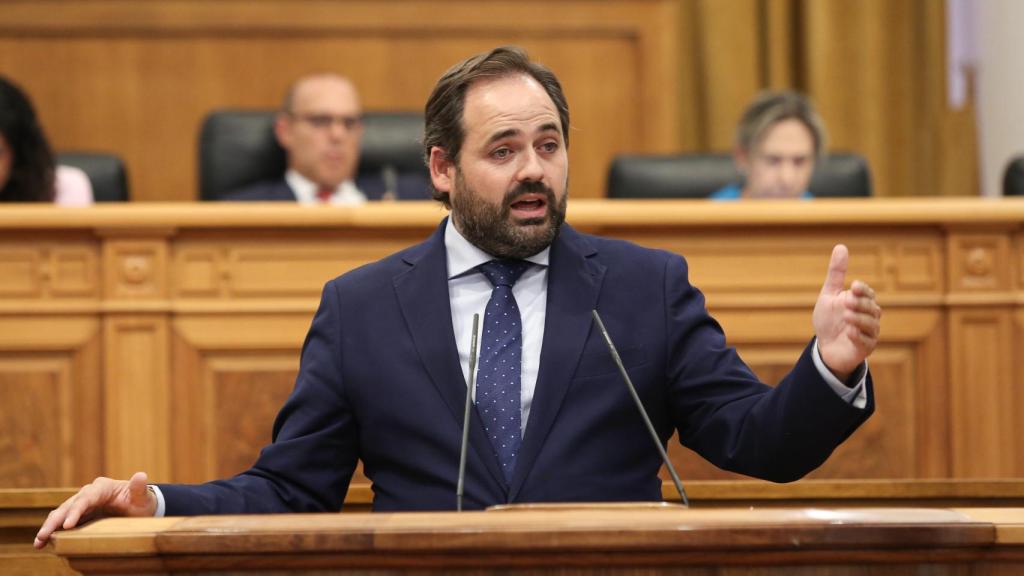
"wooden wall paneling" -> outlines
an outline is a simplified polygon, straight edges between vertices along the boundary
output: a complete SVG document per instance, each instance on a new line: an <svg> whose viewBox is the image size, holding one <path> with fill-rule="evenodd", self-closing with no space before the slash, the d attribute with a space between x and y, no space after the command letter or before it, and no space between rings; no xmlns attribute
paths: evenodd
<svg viewBox="0 0 1024 576"><path fill-rule="evenodd" d="M209 431L203 418L203 394L204 360L201 348L190 341L187 333L183 334L180 326L182 318L177 316L172 322L171 333L171 367L170 402L167 408L171 416L169 436L166 440L171 459L172 482L197 483L212 479L207 464L206 452L208 448Z"/></svg>
<svg viewBox="0 0 1024 576"><path fill-rule="evenodd" d="M2 316L0 322L0 425L0 487L49 487L81 484L95 477L102 469L102 427L103 417L100 396L99 328L95 318L76 316L53 318L37 316Z"/></svg>
<svg viewBox="0 0 1024 576"><path fill-rule="evenodd" d="M231 476L248 468L255 460L261 448L270 442L274 419L293 388L298 369L301 346L315 309L309 305L307 312L290 314L238 314L232 315L180 314L173 323L174 369L172 415L172 455L175 482L200 482ZM352 485L368 485L359 467L353 478Z"/></svg>
<svg viewBox="0 0 1024 576"><path fill-rule="evenodd" d="M168 310L169 283L168 279L169 253L166 237L174 232L158 225L141 232L137 230L99 230L105 238L102 249L103 275L103 293L107 301L103 321L104 357L104 403L106 410L106 469L111 476L127 478L137 471L147 471L152 481L165 481L171 477L169 450L169 412L170 348Z"/></svg>
<svg viewBox="0 0 1024 576"><path fill-rule="evenodd" d="M1005 305L954 309L949 313L950 348L962 352L951 357L951 410L953 478L1006 477L1021 475L1024 450L1015 439L1021 438L1020 411L1024 404L1019 389L1019 378L1015 373L1013 310Z"/></svg>
<svg viewBox="0 0 1024 576"><path fill-rule="evenodd" d="M736 124L744 108L764 84L762 65L765 55L763 49L759 0L699 0L697 14L702 69L698 86L703 99L702 105L704 129L703 144L707 150L730 151L733 147Z"/></svg>
<svg viewBox="0 0 1024 576"><path fill-rule="evenodd" d="M977 303L994 297L1004 301L1008 298L1014 276L1016 261L1011 256L1011 239L1009 235L992 230L983 232L970 230L958 232L950 237L948 250L949 258L948 280L951 292L957 296L964 296L958 301Z"/></svg>
<svg viewBox="0 0 1024 576"><path fill-rule="evenodd" d="M925 18L925 2L890 2L875 0L851 3L840 0L804 1L802 5L804 50L805 90L813 97L828 128L831 149L855 151L866 156L871 166L875 194L879 196L906 194L935 194L935 190L923 175L935 167L928 154L928 138L921 136L930 132L928 109L933 99L944 100L944 93L924 89L928 77L925 64L936 48L925 41L928 26L938 26L942 22ZM960 148L958 155L970 154Z"/></svg>
<svg viewBox="0 0 1024 576"><path fill-rule="evenodd" d="M269 352L262 353L259 359L242 357L210 358L206 364L207 372L204 379L204 418L212 443L207 449L207 469L212 471L214 478L229 477L247 469L255 462L260 450L271 442L274 419L293 389L298 369L298 350L287 350L275 355Z"/></svg>
<svg viewBox="0 0 1024 576"><path fill-rule="evenodd" d="M105 466L107 475L117 478L127 478L137 471L146 471L153 482L163 482L171 478L170 460L167 444L170 438L169 413L169 379L170 371L168 321L164 314L128 313L108 314L103 320L104 344L104 404L106 411L106 451Z"/></svg>
<svg viewBox="0 0 1024 576"><path fill-rule="evenodd" d="M99 248L94 239L77 234L58 233L50 235L23 234L19 235L0 234L0 310L8 309L12 311L23 312L26 305L36 308L43 304L68 310L72 308L82 311L94 305L99 295Z"/></svg>
<svg viewBox="0 0 1024 576"><path fill-rule="evenodd" d="M962 352L951 357L951 420L953 444L953 477L997 477L1024 473L1024 449L1005 439L1019 437L1024 428L1018 425L1016 416L1024 398L1018 391L1020 379L1015 375L1014 316L1016 298L1012 293L1019 260L1012 250L1011 236L1000 226L989 226L984 231L975 228L955 229L948 240L950 303L949 324L950 348Z"/></svg>
<svg viewBox="0 0 1024 576"><path fill-rule="evenodd" d="M761 47L765 52L766 87L774 90L795 88L801 72L798 68L799 59L798 54L797 11L797 0L764 0L762 4L764 13L764 39Z"/></svg>
<svg viewBox="0 0 1024 576"><path fill-rule="evenodd" d="M553 3L540 0L520 1L514 11L469 0L372 2L367 0L237 2L233 1L163 0L142 3L113 0L82 2L46 0L39 2L9 1L0 30L0 72L17 79L32 94L55 147L111 150L127 160L133 196L141 200L189 200L196 197L196 139L202 117L211 109L223 107L276 108L289 81L309 71L330 70L348 74L361 89L364 106L371 110L421 110L433 84L446 68L471 54L504 43L519 43L558 73L570 98L574 136L570 152L575 196L603 196L608 161L617 151L668 151L679 147L681 89L678 39L679 5L675 0L575 0ZM81 102L90 102L90 114L81 114Z"/></svg>
<svg viewBox="0 0 1024 576"><path fill-rule="evenodd" d="M174 321L174 358L172 437L188 440L172 446L176 482L200 482L232 475L245 469L254 461L260 448L270 442L273 420L295 383L300 349L313 313L311 306L309 312L302 314L276 314L269 317L262 314L214 315L180 315Z"/></svg>
<svg viewBox="0 0 1024 576"><path fill-rule="evenodd" d="M1021 428L1017 423L1020 406L1019 379L1013 371L1015 364L1013 339L1012 309L997 306L962 308L950 313L951 348L963 347L967 355L952 358L951 425L953 429L953 476L962 478L1015 476L1020 474L1021 446L1007 439L1020 437Z"/></svg>
<svg viewBox="0 0 1024 576"><path fill-rule="evenodd" d="M924 75L918 89L929 119L917 138L927 155L927 160L919 169L920 176L925 183L917 193L924 194L975 196L980 195L980 181L977 102L975 78L978 71L972 66L962 71L967 77L968 86L965 100L959 107L955 106L948 91L950 68L948 57L946 14L946 3L924 1L923 6L924 59L920 68Z"/></svg>
<svg viewBox="0 0 1024 576"><path fill-rule="evenodd" d="M107 298L136 304L140 301L152 302L166 299L168 295L168 248L164 240L148 238L116 238L104 243L103 248L104 277L103 284Z"/></svg>
<svg viewBox="0 0 1024 576"><path fill-rule="evenodd" d="M287 298L294 299L297 306L314 310L325 282L370 261L385 257L425 238L425 231L396 230L370 237L356 230L334 227L283 235L264 232L248 234L244 238L231 237L220 231L181 234L174 242L171 256L172 274L170 291L184 308L199 306L205 302L233 300L258 304L258 300L274 299Z"/></svg>

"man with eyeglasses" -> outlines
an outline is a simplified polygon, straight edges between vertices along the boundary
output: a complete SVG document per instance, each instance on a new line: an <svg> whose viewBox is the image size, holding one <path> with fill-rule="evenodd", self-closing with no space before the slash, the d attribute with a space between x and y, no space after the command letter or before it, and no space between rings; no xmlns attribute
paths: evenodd
<svg viewBox="0 0 1024 576"><path fill-rule="evenodd" d="M359 159L360 144L363 133L362 111L356 89L349 79L335 74L323 73L300 78L289 88L274 126L275 137L287 153L287 171L281 179L258 182L226 196L226 200L272 201L297 201L303 204L358 204L366 201L366 195L358 189L354 181Z"/></svg>

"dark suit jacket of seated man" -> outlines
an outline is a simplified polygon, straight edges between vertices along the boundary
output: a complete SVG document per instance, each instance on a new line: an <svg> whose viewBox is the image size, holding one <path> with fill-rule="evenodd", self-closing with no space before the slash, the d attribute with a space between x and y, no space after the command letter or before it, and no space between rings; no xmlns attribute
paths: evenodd
<svg viewBox="0 0 1024 576"><path fill-rule="evenodd" d="M848 251L837 245L812 317L815 334L791 371L775 388L760 382L728 344L718 323L707 313L702 293L689 282L686 261L678 255L584 234L563 223L567 201L569 112L558 78L516 48L502 47L459 63L442 76L426 104L424 145L436 197L452 211L427 241L328 282L303 347L297 385L275 421L272 444L264 448L252 468L232 478L199 485L158 485L166 515L339 510L359 459L372 483L375 510L454 510L463 409L467 391L471 320L475 312L482 316L480 370L470 428L464 501L468 509L509 502L660 501L660 457L592 319L592 309L600 312L663 444L677 430L681 441L721 468L776 481L793 481L819 466L874 410L872 383L864 361L877 345L881 311L869 286L857 280L844 290ZM97 514L159 515L161 497L147 492L146 476L140 472L127 481L99 478L51 513L37 535L35 546L44 546L53 530ZM512 369L498 371L500 357Z"/></svg>
<svg viewBox="0 0 1024 576"><path fill-rule="evenodd" d="M390 189L381 174L373 174L357 177L355 181L347 181L341 184L328 202L340 204L357 204L367 200L429 200L429 181L419 173L397 173ZM291 202L302 201L285 176L279 179L259 181L229 193L221 199L227 201L280 201ZM313 203L314 192L307 203Z"/></svg>

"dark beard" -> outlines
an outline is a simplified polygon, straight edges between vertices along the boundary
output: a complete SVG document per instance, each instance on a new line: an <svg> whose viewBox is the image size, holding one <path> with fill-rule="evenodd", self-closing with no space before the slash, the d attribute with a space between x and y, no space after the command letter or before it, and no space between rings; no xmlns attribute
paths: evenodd
<svg viewBox="0 0 1024 576"><path fill-rule="evenodd" d="M456 193L451 197L452 212L461 233L470 243L493 256L505 259L524 259L540 252L554 241L563 222L564 223L568 193L557 203L553 190L540 182L524 182L508 192L498 206L494 205L481 198L475 191L468 187L459 171L455 178ZM510 216L510 207L514 199L526 193L538 193L546 196L547 216L513 222Z"/></svg>

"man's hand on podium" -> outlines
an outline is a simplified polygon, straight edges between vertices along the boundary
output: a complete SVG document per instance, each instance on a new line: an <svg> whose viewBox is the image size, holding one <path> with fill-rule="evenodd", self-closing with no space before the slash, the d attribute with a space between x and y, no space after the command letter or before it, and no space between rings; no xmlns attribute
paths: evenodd
<svg viewBox="0 0 1024 576"><path fill-rule="evenodd" d="M83 522L108 516L153 516L157 511L157 498L147 487L148 478L145 472L137 472L127 481L100 477L84 487L50 513L37 534L33 544L37 548L42 548L48 541L52 533L59 529L70 529Z"/></svg>

